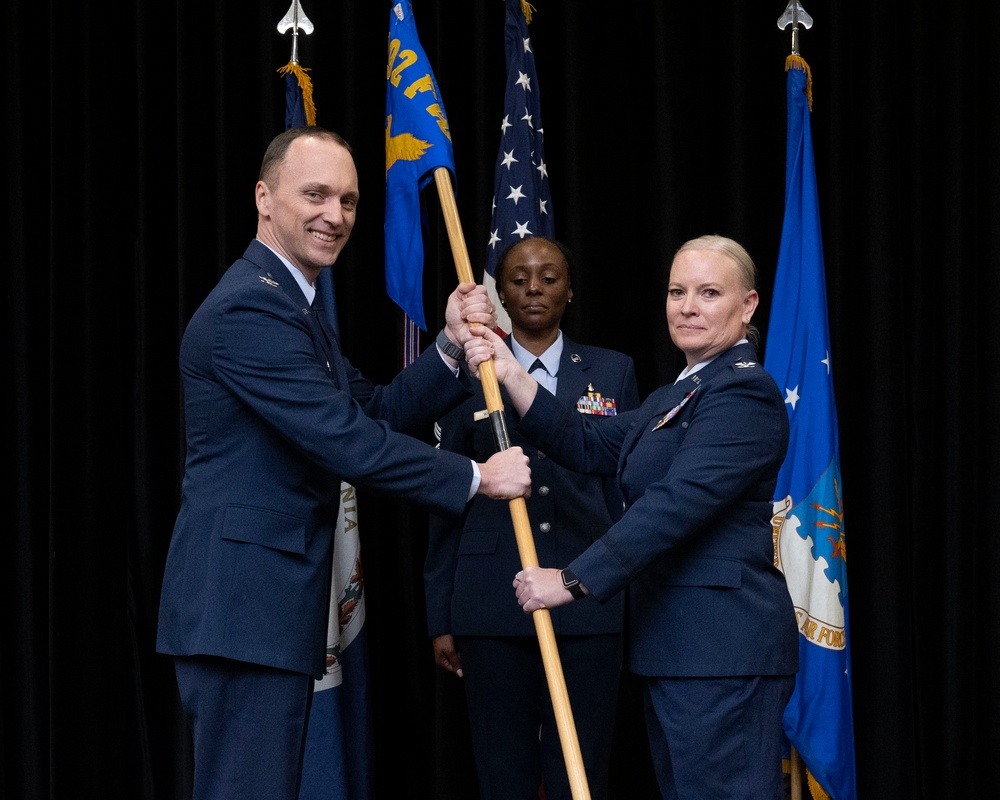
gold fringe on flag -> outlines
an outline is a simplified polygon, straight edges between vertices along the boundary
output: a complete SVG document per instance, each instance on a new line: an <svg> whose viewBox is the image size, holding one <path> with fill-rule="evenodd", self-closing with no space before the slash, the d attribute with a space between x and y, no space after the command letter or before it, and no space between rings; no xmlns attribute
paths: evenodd
<svg viewBox="0 0 1000 800"><path fill-rule="evenodd" d="M806 92L808 101L809 110L812 111L813 100L812 89L812 79L810 67L802 57L791 53L786 59L786 71L792 68L801 70L806 72L807 78Z"/></svg>
<svg viewBox="0 0 1000 800"><path fill-rule="evenodd" d="M806 773L807 783L812 800L831 800L830 796L817 781L811 772L807 768Z"/></svg>
<svg viewBox="0 0 1000 800"><path fill-rule="evenodd" d="M313 96L313 89L311 80L307 73L308 69L295 62L290 62L277 70L280 76L284 76L290 73L295 76L303 97L303 103L307 126L316 126L316 111Z"/></svg>
<svg viewBox="0 0 1000 800"><path fill-rule="evenodd" d="M531 23L532 14L536 9L525 0L521 0L520 4L523 15L524 14L526 22L529 24Z"/></svg>
<svg viewBox="0 0 1000 800"><path fill-rule="evenodd" d="M801 774L804 768L806 782L811 800L833 800L830 796L804 764L800 754L793 749L791 758L782 758L782 773L790 779L790 797L794 800L801 800L802 795L801 788Z"/></svg>

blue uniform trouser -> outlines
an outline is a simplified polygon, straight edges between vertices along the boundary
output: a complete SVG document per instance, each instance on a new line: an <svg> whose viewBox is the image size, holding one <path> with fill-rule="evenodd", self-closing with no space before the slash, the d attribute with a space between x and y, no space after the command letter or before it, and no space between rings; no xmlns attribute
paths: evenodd
<svg viewBox="0 0 1000 800"><path fill-rule="evenodd" d="M478 777L480 786L480 800L537 800L541 783L547 800L572 800L565 760L537 637L455 637L460 651ZM606 800L622 659L621 634L556 636L560 659L591 800Z"/></svg>
<svg viewBox="0 0 1000 800"><path fill-rule="evenodd" d="M193 800L297 800L310 706L315 680L309 675L211 656L175 657L175 669L184 714L192 728L194 749L194 781Z"/></svg>
<svg viewBox="0 0 1000 800"><path fill-rule="evenodd" d="M785 707L794 687L794 676L755 676L726 678L645 678L645 711L652 758L663 800L783 800L784 785L781 766L784 737L782 720Z"/></svg>

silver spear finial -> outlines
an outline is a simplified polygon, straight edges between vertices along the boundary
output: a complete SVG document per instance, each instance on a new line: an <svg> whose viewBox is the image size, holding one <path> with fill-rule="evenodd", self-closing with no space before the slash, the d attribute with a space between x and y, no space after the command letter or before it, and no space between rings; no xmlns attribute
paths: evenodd
<svg viewBox="0 0 1000 800"><path fill-rule="evenodd" d="M808 29L812 27L813 21L812 17L806 12L801 3L796 0L790 0L782 15L778 18L777 22L778 28L784 30L790 23L792 26L792 55L799 55L799 47L798 38L800 25Z"/></svg>
<svg viewBox="0 0 1000 800"><path fill-rule="evenodd" d="M307 34L311 34L314 28L312 23L302 9L299 0L292 0L289 10L277 25L277 30L282 34L292 28L292 45L291 62L298 64L298 35L300 30Z"/></svg>

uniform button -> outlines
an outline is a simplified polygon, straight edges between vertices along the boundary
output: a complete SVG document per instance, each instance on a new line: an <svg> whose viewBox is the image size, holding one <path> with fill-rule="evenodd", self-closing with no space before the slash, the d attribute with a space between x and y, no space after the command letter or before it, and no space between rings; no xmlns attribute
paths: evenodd
<svg viewBox="0 0 1000 800"><path fill-rule="evenodd" d="M539 530L543 533L547 533L551 530L551 526L549 522L544 522L539 525Z"/></svg>
<svg viewBox="0 0 1000 800"><path fill-rule="evenodd" d="M540 460L541 459L545 459L547 457L546 456L543 452L539 450L537 454Z"/></svg>
<svg viewBox="0 0 1000 800"><path fill-rule="evenodd" d="M538 490L539 495L544 497L548 495L550 490L548 486L541 486Z"/></svg>

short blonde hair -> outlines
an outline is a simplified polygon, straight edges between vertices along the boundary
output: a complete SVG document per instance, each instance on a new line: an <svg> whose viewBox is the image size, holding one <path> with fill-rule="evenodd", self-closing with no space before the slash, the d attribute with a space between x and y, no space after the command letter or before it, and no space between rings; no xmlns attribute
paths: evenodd
<svg viewBox="0 0 1000 800"><path fill-rule="evenodd" d="M677 253L690 250L707 250L719 252L732 259L738 266L741 286L748 291L757 289L758 273L755 263L744 247L734 240L720 235L705 235L687 241L678 248Z"/></svg>
<svg viewBox="0 0 1000 800"><path fill-rule="evenodd" d="M737 265L740 284L747 291L757 290L758 270L752 258L743 246L734 240L720 235L704 235L684 242L677 250L675 256L681 252L693 250L705 250L718 252L728 257ZM753 323L747 323L746 328L746 338L759 350L761 337L759 329Z"/></svg>

